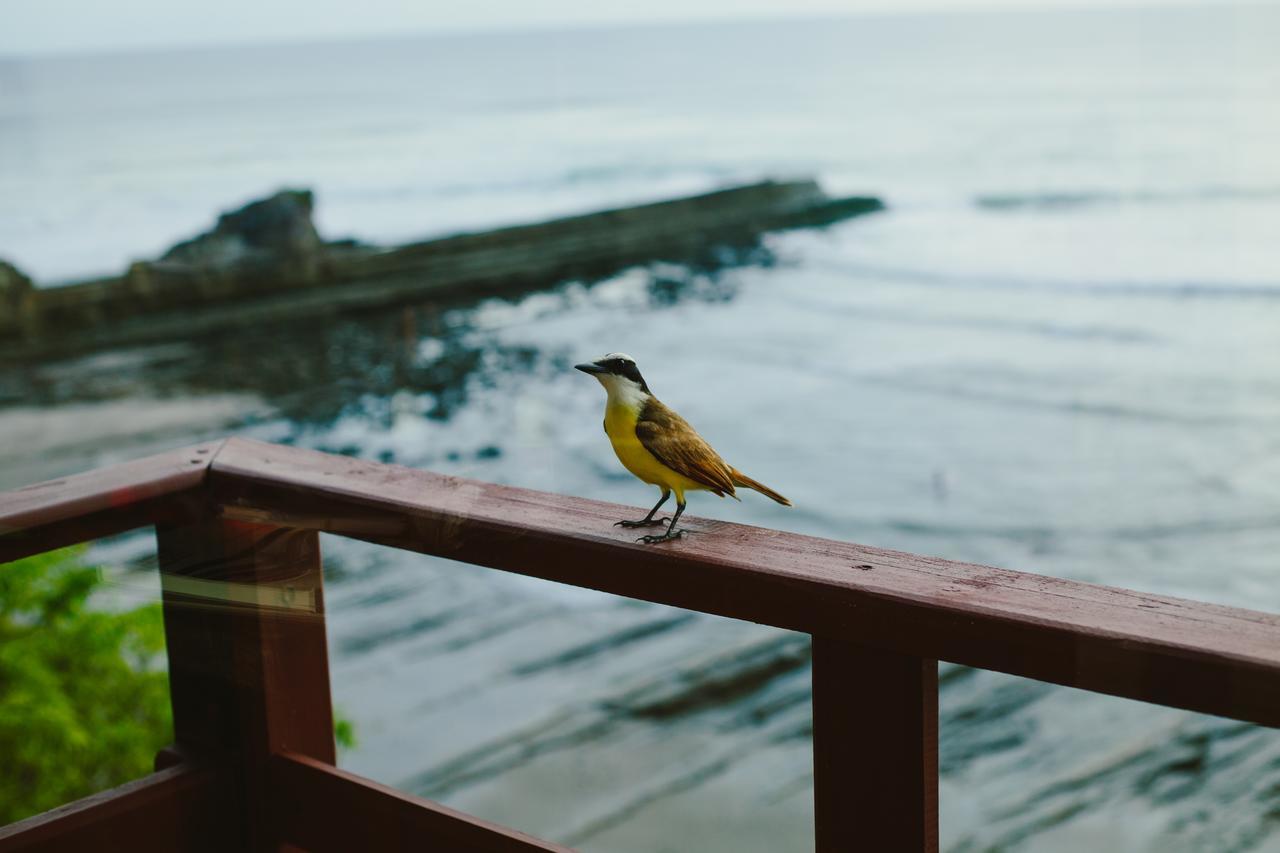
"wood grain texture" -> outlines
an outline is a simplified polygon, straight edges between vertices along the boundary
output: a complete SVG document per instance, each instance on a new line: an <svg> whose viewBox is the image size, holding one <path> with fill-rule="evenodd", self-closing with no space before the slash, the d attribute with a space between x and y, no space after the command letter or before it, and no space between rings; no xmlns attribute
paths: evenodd
<svg viewBox="0 0 1280 853"><path fill-rule="evenodd" d="M1276 726L1280 724L1280 616L702 519L688 519L689 536L660 546L642 546L612 522L635 514L634 508L490 484L237 438L228 440L211 467L208 486L228 517L315 529L621 595L777 626L927 660L945 660L1075 687Z"/></svg>
<svg viewBox="0 0 1280 853"><path fill-rule="evenodd" d="M148 525L159 519L173 519L198 513L206 507L202 486L210 464L222 442L212 442L0 493L0 563Z"/></svg>
<svg viewBox="0 0 1280 853"><path fill-rule="evenodd" d="M816 853L840 853L853 850L898 851L902 853L936 853L938 849L937 700L937 662L884 652L836 640L813 637L813 694L812 698Z"/></svg>
<svg viewBox="0 0 1280 853"><path fill-rule="evenodd" d="M273 851L278 848L266 815L266 762L272 753L288 750L333 763L335 754L318 539L316 531L278 528L211 517L205 522L157 528L175 741L181 752L208 761L236 764L237 803L226 818L239 829L240 849ZM221 588L246 587L260 592L257 600L221 599L206 593ZM191 593L190 579L204 583Z"/></svg>
<svg viewBox="0 0 1280 853"><path fill-rule="evenodd" d="M217 852L233 848L221 830L225 808L217 775L211 770L179 765L4 827L0 827L0 853L74 853L80 851L100 851L104 853L169 853L176 850Z"/></svg>
<svg viewBox="0 0 1280 853"><path fill-rule="evenodd" d="M400 851L446 851L460 853L526 853L554 851L571 853L570 849L548 843L402 792L304 756L285 753L274 756L269 767L271 808L279 838L313 853L334 853Z"/></svg>

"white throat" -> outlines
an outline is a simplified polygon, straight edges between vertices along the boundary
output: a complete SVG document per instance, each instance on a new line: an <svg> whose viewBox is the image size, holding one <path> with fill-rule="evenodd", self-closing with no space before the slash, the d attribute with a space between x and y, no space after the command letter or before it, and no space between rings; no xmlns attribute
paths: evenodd
<svg viewBox="0 0 1280 853"><path fill-rule="evenodd" d="M609 406L620 406L629 410L638 411L649 399L650 395L642 389L640 385L632 380L615 374L597 374L596 378L604 387L607 393Z"/></svg>

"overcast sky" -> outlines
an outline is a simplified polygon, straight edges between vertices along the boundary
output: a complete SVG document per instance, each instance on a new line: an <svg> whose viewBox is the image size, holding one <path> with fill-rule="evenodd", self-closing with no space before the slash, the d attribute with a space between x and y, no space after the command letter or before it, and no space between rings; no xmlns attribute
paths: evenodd
<svg viewBox="0 0 1280 853"><path fill-rule="evenodd" d="M191 0L0 0L0 55L116 50L156 47L323 40L338 38L471 30L552 28L685 20L848 15L864 13L989 8L993 6L1031 9L1062 6L1155 5L1163 0L452 0Z"/></svg>

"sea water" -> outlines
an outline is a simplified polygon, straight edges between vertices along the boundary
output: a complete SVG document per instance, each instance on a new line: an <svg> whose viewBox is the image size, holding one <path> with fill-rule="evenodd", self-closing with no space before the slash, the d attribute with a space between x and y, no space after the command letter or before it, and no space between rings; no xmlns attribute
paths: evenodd
<svg viewBox="0 0 1280 853"><path fill-rule="evenodd" d="M46 284L112 271L209 226L214 213L282 186L314 186L322 234L389 242L671 196L771 176L815 175L830 192L879 194L889 209L830 228L768 237L769 262L710 273L658 265L518 299L348 317L296 334L246 330L220 339L28 367L0 383L0 424L35 424L47 452L12 462L9 486L65 469L233 430L257 437L645 507L657 496L622 472L599 428L603 392L570 365L613 349L634 355L655 393L686 416L733 464L792 498L791 510L748 494L741 504L694 495L689 513L1276 612L1280 607L1280 58L1280 11L1270 7L956 14L404 39L383 42L9 60L0 65L0 254ZM807 668L793 636L327 538L335 699L355 721L361 745L342 759L351 769L589 850L791 850L810 844ZM1279 850L1280 740L1253 727L944 666L941 738L943 848L953 850ZM662 717L646 699L739 672L728 698ZM114 443L48 428L69 421L117 431ZM157 417L202 403L221 417Z"/></svg>

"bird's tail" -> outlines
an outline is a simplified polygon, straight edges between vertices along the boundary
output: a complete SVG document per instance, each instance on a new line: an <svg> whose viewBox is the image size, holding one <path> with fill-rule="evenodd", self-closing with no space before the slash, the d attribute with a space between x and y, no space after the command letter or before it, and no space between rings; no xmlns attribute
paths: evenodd
<svg viewBox="0 0 1280 853"><path fill-rule="evenodd" d="M761 483L750 478L736 469L732 469L731 475L734 486L752 489L781 504L791 506L791 501L782 495Z"/></svg>

